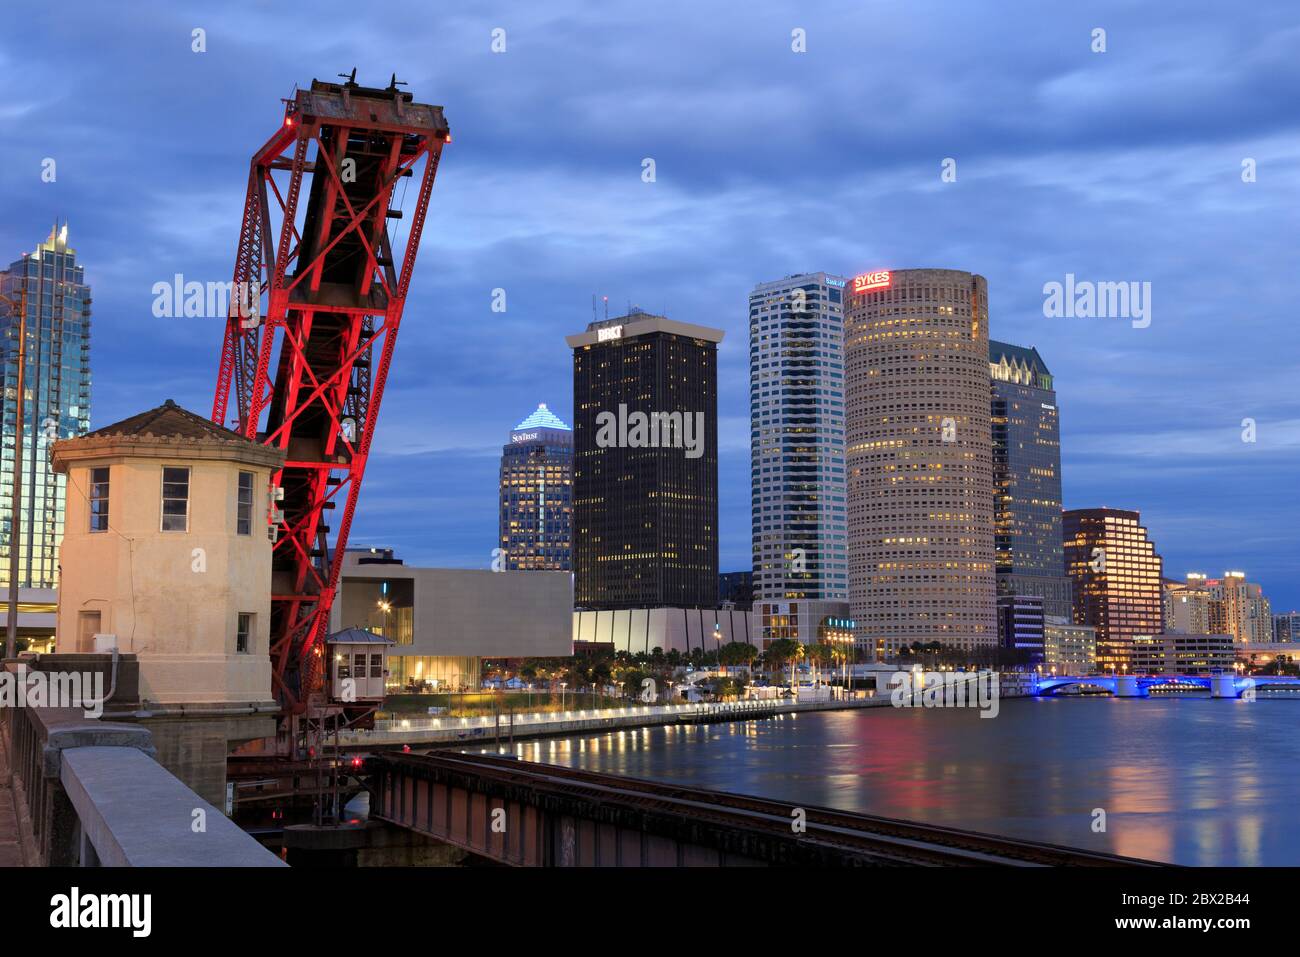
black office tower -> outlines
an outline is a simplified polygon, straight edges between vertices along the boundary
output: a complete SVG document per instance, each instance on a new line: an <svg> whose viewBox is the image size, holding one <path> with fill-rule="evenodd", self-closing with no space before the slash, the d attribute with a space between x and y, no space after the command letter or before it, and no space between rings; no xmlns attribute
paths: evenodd
<svg viewBox="0 0 1300 957"><path fill-rule="evenodd" d="M990 340L991 408L993 451L995 551L998 596L1036 596L1042 598L1046 615L1071 618L1071 584L1064 571L1061 520L1062 499L1059 418L1052 375L1036 350Z"/></svg>
<svg viewBox="0 0 1300 957"><path fill-rule="evenodd" d="M585 332L565 339L574 350L574 606L594 610L667 607L716 607L718 599L717 392L717 350L723 331L679 322L633 309L628 316L591 323Z"/></svg>

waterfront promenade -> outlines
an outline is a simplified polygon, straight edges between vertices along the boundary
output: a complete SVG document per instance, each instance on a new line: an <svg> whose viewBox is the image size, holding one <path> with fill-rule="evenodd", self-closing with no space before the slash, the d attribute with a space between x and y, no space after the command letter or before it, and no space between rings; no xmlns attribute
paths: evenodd
<svg viewBox="0 0 1300 957"><path fill-rule="evenodd" d="M339 741L342 746L371 748L398 745L423 745L481 741L503 741L590 731L639 728L668 724L742 720L793 713L889 706L889 698L885 696L817 701L761 700L714 703L688 703L550 712L502 713L476 717L437 717L378 720L374 729L341 731Z"/></svg>

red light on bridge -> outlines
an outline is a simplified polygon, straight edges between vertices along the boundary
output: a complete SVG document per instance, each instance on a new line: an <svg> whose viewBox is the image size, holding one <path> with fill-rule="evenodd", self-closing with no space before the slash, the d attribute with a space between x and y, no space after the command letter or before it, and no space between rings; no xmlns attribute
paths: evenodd
<svg viewBox="0 0 1300 957"><path fill-rule="evenodd" d="M853 277L853 292L857 294L878 289L889 288L892 279L890 271L876 271Z"/></svg>

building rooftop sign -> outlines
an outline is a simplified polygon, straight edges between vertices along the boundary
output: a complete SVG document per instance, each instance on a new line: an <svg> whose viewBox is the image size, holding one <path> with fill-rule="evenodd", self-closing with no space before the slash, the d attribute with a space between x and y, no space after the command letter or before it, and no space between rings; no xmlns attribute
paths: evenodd
<svg viewBox="0 0 1300 957"><path fill-rule="evenodd" d="M882 270L861 274L853 278L853 292L857 294L890 287L892 277L890 272Z"/></svg>

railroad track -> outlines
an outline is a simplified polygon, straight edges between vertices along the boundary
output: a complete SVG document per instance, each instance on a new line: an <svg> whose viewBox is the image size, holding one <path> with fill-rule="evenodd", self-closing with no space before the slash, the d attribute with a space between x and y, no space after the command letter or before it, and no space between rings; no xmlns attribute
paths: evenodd
<svg viewBox="0 0 1300 957"><path fill-rule="evenodd" d="M971 831L715 791L520 760L493 755L441 752L430 755L392 755L393 760L432 764L516 786L524 786L585 801L632 806L646 812L684 817L726 828L743 829L806 848L819 847L844 858L868 863L948 866L1022 866L1147 867L1163 865L1149 861L1044 843L1019 840ZM792 828L796 808L804 812L805 831L796 834Z"/></svg>

